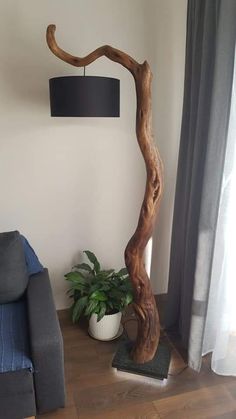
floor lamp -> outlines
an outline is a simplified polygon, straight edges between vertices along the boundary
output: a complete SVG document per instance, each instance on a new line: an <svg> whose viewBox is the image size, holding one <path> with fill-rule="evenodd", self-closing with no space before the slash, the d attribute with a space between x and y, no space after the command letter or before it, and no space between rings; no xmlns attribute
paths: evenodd
<svg viewBox="0 0 236 419"><path fill-rule="evenodd" d="M162 163L157 149L154 144L152 133L151 86L152 74L147 60L141 64L125 53L119 50L107 45L98 48L83 58L77 57L66 52L59 47L55 39L56 25L49 25L47 29L47 43L52 53L60 59L71 65L84 68L99 58L104 56L126 68L133 76L135 83L137 101L136 120L136 134L138 143L146 165L146 187L136 230L126 246L125 253L125 262L133 287L135 296L133 305L138 323L137 339L129 354L128 346L122 346L116 355L112 364L120 369L128 370L130 366L135 366L140 374L150 375L147 370L157 370L156 364L162 359L167 369L169 364L169 351L158 348L160 336L160 325L158 313L149 278L145 269L143 256L147 244L153 233L154 225L159 207L163 188L163 172ZM119 80L105 77L85 76L85 72L83 76L68 76L50 79L50 92L51 116L82 116L115 117L119 116Z"/></svg>

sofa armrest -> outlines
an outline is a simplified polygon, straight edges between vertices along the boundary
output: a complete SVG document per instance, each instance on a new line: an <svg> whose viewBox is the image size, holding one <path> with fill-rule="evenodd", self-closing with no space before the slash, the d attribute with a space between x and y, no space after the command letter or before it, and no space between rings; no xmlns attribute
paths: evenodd
<svg viewBox="0 0 236 419"><path fill-rule="evenodd" d="M27 301L29 329L31 349L31 353L34 369L34 377L37 409L39 413L44 413L64 406L65 399L64 376L64 366L63 343L59 324L55 307L49 277L48 272L45 268L42 272L31 276L28 284L27 293Z"/></svg>

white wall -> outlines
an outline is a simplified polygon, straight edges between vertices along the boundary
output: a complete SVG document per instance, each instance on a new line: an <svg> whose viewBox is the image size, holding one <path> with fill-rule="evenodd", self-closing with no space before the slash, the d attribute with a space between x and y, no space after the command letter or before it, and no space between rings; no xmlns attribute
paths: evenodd
<svg viewBox="0 0 236 419"><path fill-rule="evenodd" d="M179 146L182 111L184 76L186 25L187 9L187 0L149 0L149 22L150 26L149 39L149 59L153 73L153 122L154 134L164 165L164 192L160 212L153 239L153 253L151 277L154 293L166 293L168 282L169 264L173 211Z"/></svg>
<svg viewBox="0 0 236 419"><path fill-rule="evenodd" d="M145 177L144 165L135 140L134 131L135 109L135 95L133 81L128 72L118 65L102 58L87 69L87 74L108 75L121 79L121 119L53 118L49 117L48 81L49 77L70 74L81 74L81 71L62 62L52 55L45 44L45 33L48 23L57 24L57 38L60 45L75 54L82 55L103 44L107 43L124 50L140 61L148 58L159 73L158 79L154 80L154 122L162 155L166 164L166 194L173 194L178 140L179 117L181 94L181 86L174 85L182 80L180 74L182 69L184 30L180 25L185 25L185 1L177 0L180 10L176 13L175 3L168 0L145 2L145 0L57 0L34 2L30 0L11 0L0 3L0 93L0 179L1 201L0 231L18 229L27 237L37 252L43 264L49 268L57 307L61 308L69 304L64 294L66 286L63 276L75 262L81 260L82 249L89 249L95 252L106 267L113 266L118 268L124 265L123 252L128 239L134 231L143 194ZM161 289L166 280L170 225L173 197L163 199L163 205L157 240L162 246L157 245L157 260L163 260L162 266L153 264L153 282L155 291ZM159 38L164 36L168 55Z"/></svg>

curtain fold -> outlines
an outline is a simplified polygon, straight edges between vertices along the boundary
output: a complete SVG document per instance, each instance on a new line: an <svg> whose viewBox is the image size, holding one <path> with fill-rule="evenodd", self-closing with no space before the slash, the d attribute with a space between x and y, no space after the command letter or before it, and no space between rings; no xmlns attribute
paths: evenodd
<svg viewBox="0 0 236 419"><path fill-rule="evenodd" d="M226 375L236 375L236 309L235 298L236 292L235 269L236 229L236 220L235 216L236 212L236 68L234 64L234 74L229 125L224 169L218 220L216 231L215 245L211 276L210 288L204 333L202 353L204 354L212 352L212 368L216 373Z"/></svg>
<svg viewBox="0 0 236 419"><path fill-rule="evenodd" d="M178 328L184 345L189 351L189 365L198 371L201 364L201 353L210 282L221 186L225 155L230 110L233 74L236 25L236 0L189 0L188 5L186 51L185 82L182 124L173 222L167 309L165 319L167 329L173 327Z"/></svg>

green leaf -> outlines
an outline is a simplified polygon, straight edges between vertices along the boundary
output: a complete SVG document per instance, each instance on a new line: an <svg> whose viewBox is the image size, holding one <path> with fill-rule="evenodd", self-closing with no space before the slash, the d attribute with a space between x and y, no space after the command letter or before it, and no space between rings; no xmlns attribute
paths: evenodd
<svg viewBox="0 0 236 419"><path fill-rule="evenodd" d="M119 276L124 277L122 276L128 275L128 273L127 268L123 268L117 272L116 275Z"/></svg>
<svg viewBox="0 0 236 419"><path fill-rule="evenodd" d="M94 265L94 269L97 274L100 270L100 265L94 253L93 253L88 250L84 251L84 252L87 256L90 262Z"/></svg>
<svg viewBox="0 0 236 419"><path fill-rule="evenodd" d="M133 297L132 292L131 294L130 292L126 294L124 303L126 304L124 305L128 305L133 301Z"/></svg>
<svg viewBox="0 0 236 419"><path fill-rule="evenodd" d="M86 278L79 272L70 272L65 275L66 280L68 280L72 282L78 282L84 284L88 283L87 282Z"/></svg>
<svg viewBox="0 0 236 419"><path fill-rule="evenodd" d="M95 312L96 308L99 303L97 300L90 300L88 306L86 307L85 314L87 316L91 316L91 314L93 314Z"/></svg>
<svg viewBox="0 0 236 419"><path fill-rule="evenodd" d="M88 300L88 297L86 296L83 297L77 300L74 304L72 308L72 319L73 323L77 322L79 319L84 309L87 304Z"/></svg>
<svg viewBox="0 0 236 419"><path fill-rule="evenodd" d="M131 293L133 292L133 288L131 282L129 281L130 282L125 282L121 283L120 288L119 286L120 290L121 290L125 292L129 292Z"/></svg>
<svg viewBox="0 0 236 419"><path fill-rule="evenodd" d="M91 268L88 264L84 263L80 263L82 264L78 264L73 267L74 268L81 269L86 271L90 273L92 272L92 269Z"/></svg>
<svg viewBox="0 0 236 419"><path fill-rule="evenodd" d="M85 291L74 290L74 301L76 301L84 295L82 294L88 295L88 293L83 292Z"/></svg>
<svg viewBox="0 0 236 419"><path fill-rule="evenodd" d="M100 277L103 278L107 278L113 274L115 272L114 269L109 269L111 270L101 270L98 275L99 279Z"/></svg>
<svg viewBox="0 0 236 419"><path fill-rule="evenodd" d="M98 282L94 283L96 284L91 285L90 289L89 290L90 293L94 293L93 292L98 290L102 290L102 284L101 284Z"/></svg>
<svg viewBox="0 0 236 419"><path fill-rule="evenodd" d="M79 284L75 284L75 285L69 288L66 292L68 294L70 293L74 295L79 292L80 295L81 292L85 292L86 291L86 287L83 285Z"/></svg>
<svg viewBox="0 0 236 419"><path fill-rule="evenodd" d="M73 288L69 288L66 292L66 294L70 295L69 294L73 291Z"/></svg>
<svg viewBox="0 0 236 419"><path fill-rule="evenodd" d="M109 292L109 296L116 299L121 300L121 299L123 296L123 292L118 289L114 289Z"/></svg>
<svg viewBox="0 0 236 419"><path fill-rule="evenodd" d="M100 290L103 291L109 291L111 288L112 287L108 284L104 284L103 286L102 284Z"/></svg>
<svg viewBox="0 0 236 419"><path fill-rule="evenodd" d="M110 281L112 286L116 288L120 288L121 278L119 277L112 277Z"/></svg>
<svg viewBox="0 0 236 419"><path fill-rule="evenodd" d="M83 284L77 283L78 284L73 284L73 285L70 289L70 290L75 292L77 290L81 292L86 292L86 290L88 291L87 287Z"/></svg>
<svg viewBox="0 0 236 419"><path fill-rule="evenodd" d="M108 297L107 296L103 291L97 290L95 291L90 295L90 299L93 299L99 301L107 301Z"/></svg>
<svg viewBox="0 0 236 419"><path fill-rule="evenodd" d="M106 308L107 310L106 304L103 302L100 303L100 308L97 318L97 322L98 322L103 318L106 313Z"/></svg>

